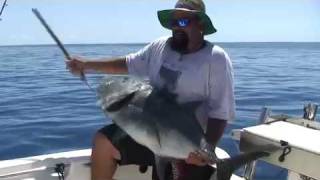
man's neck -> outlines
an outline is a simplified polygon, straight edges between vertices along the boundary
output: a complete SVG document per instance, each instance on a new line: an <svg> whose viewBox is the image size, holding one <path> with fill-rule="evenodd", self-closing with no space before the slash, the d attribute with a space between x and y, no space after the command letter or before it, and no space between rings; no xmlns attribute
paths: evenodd
<svg viewBox="0 0 320 180"><path fill-rule="evenodd" d="M199 39L198 41L194 41L189 43L188 46L188 53L192 53L197 51L203 48L205 44L205 43L204 39Z"/></svg>

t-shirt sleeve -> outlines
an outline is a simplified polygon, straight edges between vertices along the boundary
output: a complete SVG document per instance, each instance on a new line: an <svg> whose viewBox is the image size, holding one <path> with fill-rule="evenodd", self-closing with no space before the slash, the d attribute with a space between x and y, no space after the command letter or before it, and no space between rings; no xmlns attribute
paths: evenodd
<svg viewBox="0 0 320 180"><path fill-rule="evenodd" d="M209 87L208 110L209 110L208 114L209 118L214 118L226 120L230 121L234 119L235 115L235 103L234 96L233 73L233 69L231 61L229 57L224 51L213 56L213 63L210 64Z"/></svg>
<svg viewBox="0 0 320 180"><path fill-rule="evenodd" d="M128 69L129 74L135 75L140 77L144 77L148 76L148 74L149 68L148 68L152 53L153 45L153 43L148 44L148 45L141 49L137 52L129 54L126 57L126 62Z"/></svg>

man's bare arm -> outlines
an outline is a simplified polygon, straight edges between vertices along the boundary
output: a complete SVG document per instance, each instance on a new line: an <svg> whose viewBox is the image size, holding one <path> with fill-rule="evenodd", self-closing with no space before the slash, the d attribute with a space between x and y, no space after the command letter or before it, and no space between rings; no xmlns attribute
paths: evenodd
<svg viewBox="0 0 320 180"><path fill-rule="evenodd" d="M227 125L227 120L218 119L210 118L208 120L206 132L206 140L215 147L222 136L224 132L224 130Z"/></svg>
<svg viewBox="0 0 320 180"><path fill-rule="evenodd" d="M82 71L83 72L97 72L111 74L127 74L128 70L125 57L112 58L108 59L107 58L103 59L95 60L90 60L77 57L72 57L70 60L66 61L67 68L69 69L71 73L75 75L80 75Z"/></svg>
<svg viewBox="0 0 320 180"><path fill-rule="evenodd" d="M98 72L108 73L113 74L126 74L128 73L128 69L126 64L126 60L125 57L117 57L119 58L105 59L104 59L96 61L87 61L84 66L85 68L85 70L94 70Z"/></svg>

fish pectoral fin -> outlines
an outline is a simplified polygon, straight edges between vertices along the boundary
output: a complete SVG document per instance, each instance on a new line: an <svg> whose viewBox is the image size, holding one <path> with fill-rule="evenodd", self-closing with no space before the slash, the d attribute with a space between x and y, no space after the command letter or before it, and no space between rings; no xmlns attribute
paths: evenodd
<svg viewBox="0 0 320 180"><path fill-rule="evenodd" d="M161 143L161 138L158 130L155 130L156 136L159 146L160 150L162 146Z"/></svg>
<svg viewBox="0 0 320 180"><path fill-rule="evenodd" d="M113 101L114 102L110 102L108 106L107 105L106 109L108 112L112 112L116 111L129 104L130 101L134 98L135 92L131 92L133 93L130 93L118 99Z"/></svg>

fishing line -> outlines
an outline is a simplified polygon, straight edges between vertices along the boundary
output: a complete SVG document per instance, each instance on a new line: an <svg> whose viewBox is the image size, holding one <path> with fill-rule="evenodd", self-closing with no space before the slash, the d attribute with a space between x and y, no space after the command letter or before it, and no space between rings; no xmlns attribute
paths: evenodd
<svg viewBox="0 0 320 180"><path fill-rule="evenodd" d="M52 30L43 17L39 11L35 8L33 8L32 11L34 14L45 28L50 35L56 43L60 49L63 53L66 59L71 60L71 56L70 55L64 46ZM97 93L95 91L88 82L84 72L81 70L80 74L80 78L91 91L95 94Z"/></svg>

